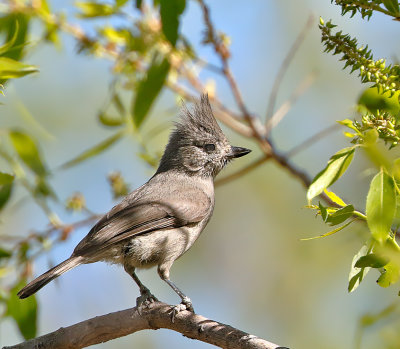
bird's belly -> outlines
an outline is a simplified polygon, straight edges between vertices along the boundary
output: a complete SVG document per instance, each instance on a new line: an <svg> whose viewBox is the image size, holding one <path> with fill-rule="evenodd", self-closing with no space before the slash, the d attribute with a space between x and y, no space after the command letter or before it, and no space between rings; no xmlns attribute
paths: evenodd
<svg viewBox="0 0 400 349"><path fill-rule="evenodd" d="M138 235L129 240L123 247L124 255L124 262L136 268L149 268L156 265L162 264L167 261L173 261L178 258L190 248L199 236L202 230L202 226L198 224L191 226L187 226L179 228L160 230L151 232L146 234Z"/></svg>

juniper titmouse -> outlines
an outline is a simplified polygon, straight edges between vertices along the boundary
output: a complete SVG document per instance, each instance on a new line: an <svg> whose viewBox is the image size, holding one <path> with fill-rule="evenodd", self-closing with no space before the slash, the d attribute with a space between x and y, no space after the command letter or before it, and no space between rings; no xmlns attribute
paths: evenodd
<svg viewBox="0 0 400 349"><path fill-rule="evenodd" d="M18 293L19 298L27 298L51 281L65 272L81 264L103 261L122 264L124 268L139 286L141 296L137 299L138 307L145 302L157 300L135 275L135 268L148 268L158 265L158 274L182 299L182 307L193 311L191 301L169 278L169 272L173 262L189 249L199 236L211 217L214 206L214 178L230 160L247 154L251 151L245 148L231 146L214 118L207 95L203 95L191 112L184 107L180 121L171 135L157 170L153 177L146 183L128 195L117 205L104 215L75 248L70 258L51 269L31 282Z"/></svg>

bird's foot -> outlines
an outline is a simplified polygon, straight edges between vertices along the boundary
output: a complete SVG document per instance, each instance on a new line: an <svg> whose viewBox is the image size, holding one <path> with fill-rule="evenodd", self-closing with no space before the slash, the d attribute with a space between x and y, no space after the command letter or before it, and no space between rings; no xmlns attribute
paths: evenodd
<svg viewBox="0 0 400 349"><path fill-rule="evenodd" d="M190 298L186 297L184 297L181 303L173 307L171 313L171 320L174 324L175 320L175 318L178 313L182 311L187 310L193 313L194 313L194 309L191 301Z"/></svg>
<svg viewBox="0 0 400 349"><path fill-rule="evenodd" d="M139 315L141 315L141 310L144 306L146 308L150 306L150 305L158 300L150 291L148 288L141 290L141 296L139 296L136 300L136 305Z"/></svg>

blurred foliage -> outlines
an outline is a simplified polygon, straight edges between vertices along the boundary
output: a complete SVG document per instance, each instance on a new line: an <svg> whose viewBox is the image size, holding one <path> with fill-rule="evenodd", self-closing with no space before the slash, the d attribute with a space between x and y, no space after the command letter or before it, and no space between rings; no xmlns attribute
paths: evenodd
<svg viewBox="0 0 400 349"><path fill-rule="evenodd" d="M333 34L332 29L336 27L331 21L325 22L321 17L319 26L326 52L341 56L340 60L345 62L344 68L351 67L350 74L358 69L362 83L372 83L371 87L365 90L358 100L357 111L360 118L355 120L346 119L338 122L349 129L344 134L351 139L352 147L343 149L332 156L327 165L314 179L307 192L310 208L315 210L327 225L343 224L333 232L340 231L356 220L366 221L369 232L359 252L354 256L350 271L348 289L350 293L357 288L371 269L377 270L379 274L377 284L385 288L398 282L400 277L400 247L397 241L399 233L400 171L400 160L387 151L398 146L400 138L400 78L400 67L396 64L386 64L386 59L373 60L372 50L366 46L358 47L357 39L339 31ZM376 167L376 173L371 180L365 206L365 212L355 210L352 204L346 204L335 194L326 190L343 175L350 165L354 154L363 150ZM377 1L361 1L337 0L333 2L341 6L343 15L350 13L352 18L358 11L363 18L369 19L375 11L400 19L399 4L397 0ZM361 320L357 347L360 347L362 331L379 320L388 316L395 310L394 305L376 315L366 315ZM325 190L331 200L332 206L326 207L321 203L311 206L311 200ZM327 233L320 236L321 237L332 234ZM382 143L388 148L382 147Z"/></svg>

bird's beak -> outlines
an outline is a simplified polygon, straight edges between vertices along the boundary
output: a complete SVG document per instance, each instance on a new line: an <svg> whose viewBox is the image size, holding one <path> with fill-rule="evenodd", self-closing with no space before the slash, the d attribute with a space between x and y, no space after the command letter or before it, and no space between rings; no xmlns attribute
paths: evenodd
<svg viewBox="0 0 400 349"><path fill-rule="evenodd" d="M237 147L233 146L231 148L231 152L232 153L228 154L228 158L236 158L241 157L251 152L251 150L246 148L241 147Z"/></svg>

